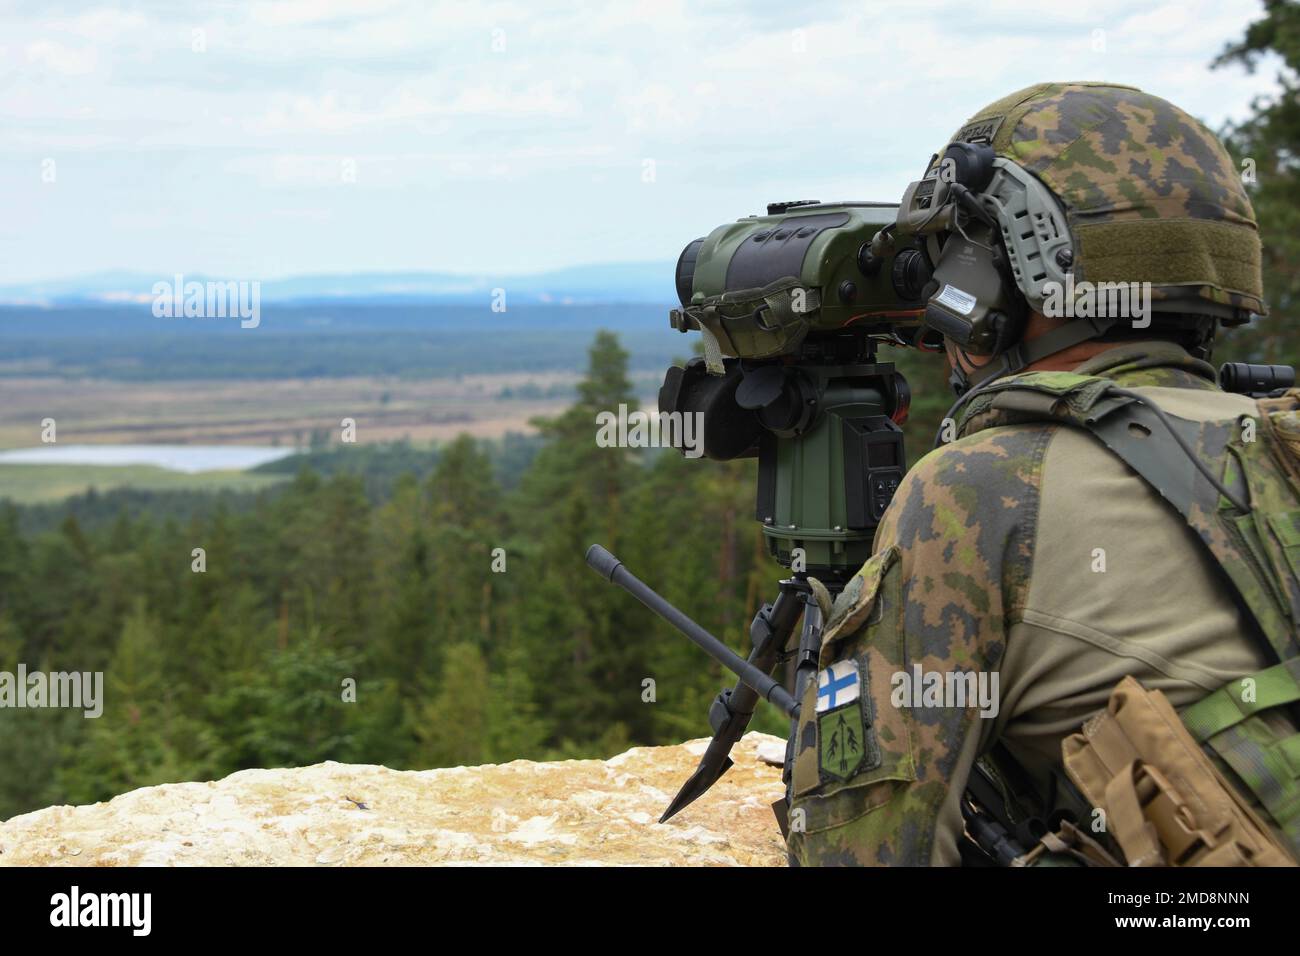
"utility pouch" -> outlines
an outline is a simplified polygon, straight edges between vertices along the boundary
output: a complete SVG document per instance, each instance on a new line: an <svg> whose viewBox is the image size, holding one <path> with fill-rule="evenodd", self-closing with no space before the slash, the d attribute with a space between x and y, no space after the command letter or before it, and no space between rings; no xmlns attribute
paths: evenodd
<svg viewBox="0 0 1300 956"><path fill-rule="evenodd" d="M1092 806L1104 812L1107 832L1119 846L1128 866L1296 866L1295 862L1263 822L1209 760L1162 692L1145 690L1132 676L1124 678L1112 692L1106 710L1086 722L1080 732L1065 739L1062 744L1064 769Z"/></svg>
<svg viewBox="0 0 1300 956"><path fill-rule="evenodd" d="M704 335L706 365L712 374L723 375L722 357L768 358L790 353L803 339L818 316L821 303L819 290L805 288L797 277L788 275L763 287L731 291L699 301L670 313L672 325L680 330L699 329Z"/></svg>

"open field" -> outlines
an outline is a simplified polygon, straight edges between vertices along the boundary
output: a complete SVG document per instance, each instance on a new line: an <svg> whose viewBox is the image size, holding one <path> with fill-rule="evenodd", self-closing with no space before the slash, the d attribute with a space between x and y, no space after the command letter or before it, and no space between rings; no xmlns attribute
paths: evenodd
<svg viewBox="0 0 1300 956"><path fill-rule="evenodd" d="M418 449L465 433L484 440L533 432L532 419L557 415L572 403L597 328L621 327L629 337L633 385L646 402L652 402L664 367L682 344L665 327L663 308L644 306L521 308L500 316L470 307L343 305L275 306L258 330L156 319L147 308L0 309L0 451L43 446L43 421L54 420L58 445L237 445L306 450L340 442L344 419L355 421L354 440L362 446L405 440ZM49 502L93 487L190 490L258 488L279 476L218 471L187 475L149 467L43 463L36 465L0 464L0 496L23 502Z"/></svg>
<svg viewBox="0 0 1300 956"><path fill-rule="evenodd" d="M577 372L503 372L417 380L385 377L254 380L215 379L192 382L140 382L36 376L7 378L0 385L0 450L41 446L42 420L55 419L58 445L258 445L307 450L315 433L327 432L331 444L340 442L342 420L354 419L358 445L407 440L417 446L451 439L464 432L485 440L534 431L530 419L558 414L571 403ZM123 487L151 490L259 490L287 476L226 470L186 474L148 465L27 464L0 464L0 496L25 504L53 502L92 488L102 491ZM636 379L637 390L649 397L658 383L645 376Z"/></svg>
<svg viewBox="0 0 1300 956"><path fill-rule="evenodd" d="M99 380L69 380L46 376L8 378L0 388L0 449L40 445L43 418L55 419L59 444L166 443L238 444L306 446L314 429L325 429L338 441L342 419L354 418L358 443L407 439L416 442L449 439L463 431L485 439L530 430L529 419L558 413L569 403L577 372L483 374L428 380L370 377L237 381L228 379L187 382L130 382Z"/></svg>
<svg viewBox="0 0 1300 956"><path fill-rule="evenodd" d="M57 501L93 488L101 492L121 487L130 487L143 490L240 491L255 491L285 480L287 476L237 471L215 471L187 474L145 465L116 466L0 464L0 499L8 498L19 504L33 504Z"/></svg>

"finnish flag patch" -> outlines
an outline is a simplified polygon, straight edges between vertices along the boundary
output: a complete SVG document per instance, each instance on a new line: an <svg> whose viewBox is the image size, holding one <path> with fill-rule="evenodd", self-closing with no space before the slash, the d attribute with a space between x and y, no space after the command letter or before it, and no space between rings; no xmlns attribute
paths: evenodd
<svg viewBox="0 0 1300 956"><path fill-rule="evenodd" d="M842 660L819 672L817 679L817 694L815 711L820 714L860 699L860 681L859 668L854 660Z"/></svg>

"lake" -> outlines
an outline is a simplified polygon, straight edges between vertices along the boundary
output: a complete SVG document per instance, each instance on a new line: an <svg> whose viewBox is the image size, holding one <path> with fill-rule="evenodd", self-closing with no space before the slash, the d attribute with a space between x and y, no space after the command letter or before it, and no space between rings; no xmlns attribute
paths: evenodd
<svg viewBox="0 0 1300 956"><path fill-rule="evenodd" d="M259 446L186 445L49 445L0 451L0 464L89 465L152 465L177 472L190 473L220 470L244 470L295 454L294 448Z"/></svg>

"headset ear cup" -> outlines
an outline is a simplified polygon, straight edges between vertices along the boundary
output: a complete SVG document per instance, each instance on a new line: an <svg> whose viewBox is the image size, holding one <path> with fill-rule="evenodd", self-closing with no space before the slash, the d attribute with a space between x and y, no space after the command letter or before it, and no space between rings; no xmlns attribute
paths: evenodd
<svg viewBox="0 0 1300 956"><path fill-rule="evenodd" d="M997 334L996 354L1014 346L1020 342L1025 332L1030 311L1029 303L1017 285L1004 247L999 241L994 261L1006 290L1006 309L1001 313L995 326Z"/></svg>
<svg viewBox="0 0 1300 956"><path fill-rule="evenodd" d="M1017 344L1023 337L1026 323L1023 311L1017 310L1019 315L1006 312L999 312L992 322L995 333L995 342L993 354L1000 354Z"/></svg>
<svg viewBox="0 0 1300 956"><path fill-rule="evenodd" d="M976 193L983 191L989 184L994 172L995 151L988 144L957 141L949 144L945 149L942 162L950 171L955 180Z"/></svg>

